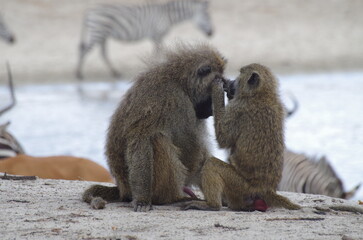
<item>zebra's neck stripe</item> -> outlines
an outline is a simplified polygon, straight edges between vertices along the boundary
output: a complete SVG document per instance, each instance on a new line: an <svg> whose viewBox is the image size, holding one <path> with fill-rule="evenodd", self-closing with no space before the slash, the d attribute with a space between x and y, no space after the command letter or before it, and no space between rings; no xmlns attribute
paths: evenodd
<svg viewBox="0 0 363 240"><path fill-rule="evenodd" d="M17 145L15 143L3 138L0 138L0 149L12 149L16 152L17 151L19 151L19 149Z"/></svg>
<svg viewBox="0 0 363 240"><path fill-rule="evenodd" d="M11 142L9 140L2 138L0 138L0 143L3 144L8 144Z"/></svg>
<svg viewBox="0 0 363 240"><path fill-rule="evenodd" d="M13 157L17 155L15 151L6 149L0 149L0 159L3 158Z"/></svg>

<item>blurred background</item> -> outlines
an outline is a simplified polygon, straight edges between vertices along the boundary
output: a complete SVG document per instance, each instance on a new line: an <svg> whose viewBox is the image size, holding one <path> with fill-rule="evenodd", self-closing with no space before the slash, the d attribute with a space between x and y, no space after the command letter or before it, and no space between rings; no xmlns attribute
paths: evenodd
<svg viewBox="0 0 363 240"><path fill-rule="evenodd" d="M212 37L208 38L189 21L173 27L164 39L167 44L179 39L190 41L208 41L218 48L229 61L227 72L235 76L241 66L253 62L260 62L270 66L276 73L312 72L347 70L356 70L362 68L363 58L362 2L358 0L339 1L335 0L320 1L312 0L303 1L293 0L264 0L260 1L246 0L227 0L221 1L211 0L209 9L215 31ZM73 81L75 68L78 58L78 47L80 40L83 15L86 9L98 3L117 2L128 4L141 4L146 2L139 0L64 0L60 1L44 0L0 0L0 10L8 26L15 35L17 40L15 45L9 46L2 42L0 43L1 59L11 62L14 73L17 77L17 82L38 82ZM108 50L112 62L127 78L131 78L139 71L142 64L140 57L152 53L152 43L146 40L135 43L119 42L109 39ZM94 49L87 58L85 66L85 76L89 79L105 79L109 76L106 68L99 55L99 50Z"/></svg>
<svg viewBox="0 0 363 240"><path fill-rule="evenodd" d="M198 42L211 42L228 60L226 75L231 78L237 76L240 67L256 61L266 65L280 78L282 96L286 105L292 108L291 94L297 99L300 108L286 122L286 143L289 149L312 156L326 155L348 190L363 180L363 165L361 161L363 154L363 2L358 0L309 0L305 1L291 0L210 0L209 11L214 29L214 36L208 37L199 30L191 20L172 27L164 39L165 45L171 45L177 41ZM151 55L154 47L151 41L125 42L108 39L107 51L113 65L121 74L116 83L102 59L98 48L93 49L86 58L83 70L84 74L83 95L79 95L75 76L84 12L97 3L143 4L166 1L106 0L101 1L91 0L0 0L0 15L17 40L10 45L0 38L0 109L11 101L7 81L6 61L10 63L14 79L17 104L13 109L0 116L0 124L11 121L9 130L21 143L27 153L34 156L69 155L86 157L106 166L103 149L109 118L124 93L132 84L132 80L144 67L142 59ZM213 154L225 159L225 154L215 145L212 117L209 122ZM363 198L362 188L355 198Z"/></svg>

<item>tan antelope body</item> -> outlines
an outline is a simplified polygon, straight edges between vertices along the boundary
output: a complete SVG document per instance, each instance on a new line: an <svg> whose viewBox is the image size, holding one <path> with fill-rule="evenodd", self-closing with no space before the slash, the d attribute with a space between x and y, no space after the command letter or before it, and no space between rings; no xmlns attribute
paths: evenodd
<svg viewBox="0 0 363 240"><path fill-rule="evenodd" d="M0 172L5 172L9 174L31 176L38 176L39 178L50 179L81 180L103 182L113 182L112 177L106 169L100 165L88 159L68 156L35 157L21 154L14 157L6 158L0 161Z"/></svg>

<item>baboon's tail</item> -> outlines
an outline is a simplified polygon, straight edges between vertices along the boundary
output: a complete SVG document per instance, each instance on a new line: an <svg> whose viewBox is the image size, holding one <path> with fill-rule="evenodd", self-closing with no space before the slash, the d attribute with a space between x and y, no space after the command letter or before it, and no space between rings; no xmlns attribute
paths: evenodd
<svg viewBox="0 0 363 240"><path fill-rule="evenodd" d="M112 201L116 201L120 200L119 188L115 187L111 187L99 185L93 185L85 191L82 196L82 200L85 202L90 203L91 207L95 209L101 209L105 208L106 203Z"/></svg>
<svg viewBox="0 0 363 240"><path fill-rule="evenodd" d="M289 199L274 192L268 192L270 193L266 194L263 198L266 202L268 206L277 207L282 207L291 210L296 210L301 209L301 206L298 205L291 202Z"/></svg>

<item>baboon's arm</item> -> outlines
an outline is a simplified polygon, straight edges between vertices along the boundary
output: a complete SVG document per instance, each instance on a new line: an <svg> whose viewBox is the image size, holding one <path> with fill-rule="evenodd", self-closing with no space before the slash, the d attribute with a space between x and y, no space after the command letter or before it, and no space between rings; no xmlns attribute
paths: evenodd
<svg viewBox="0 0 363 240"><path fill-rule="evenodd" d="M236 129L235 119L229 119L228 113L226 113L224 96L223 83L215 81L212 85L212 98L215 126L216 137L220 147L225 148L231 147L236 141L237 137L236 134L239 132Z"/></svg>
<svg viewBox="0 0 363 240"><path fill-rule="evenodd" d="M152 145L150 142L150 138L146 136L140 136L140 138L130 139L128 141L128 145L126 153L126 158L128 163L129 179L132 193L133 201L134 211L141 212L148 211L152 209L151 201L152 193L152 188L153 158L153 152Z"/></svg>

